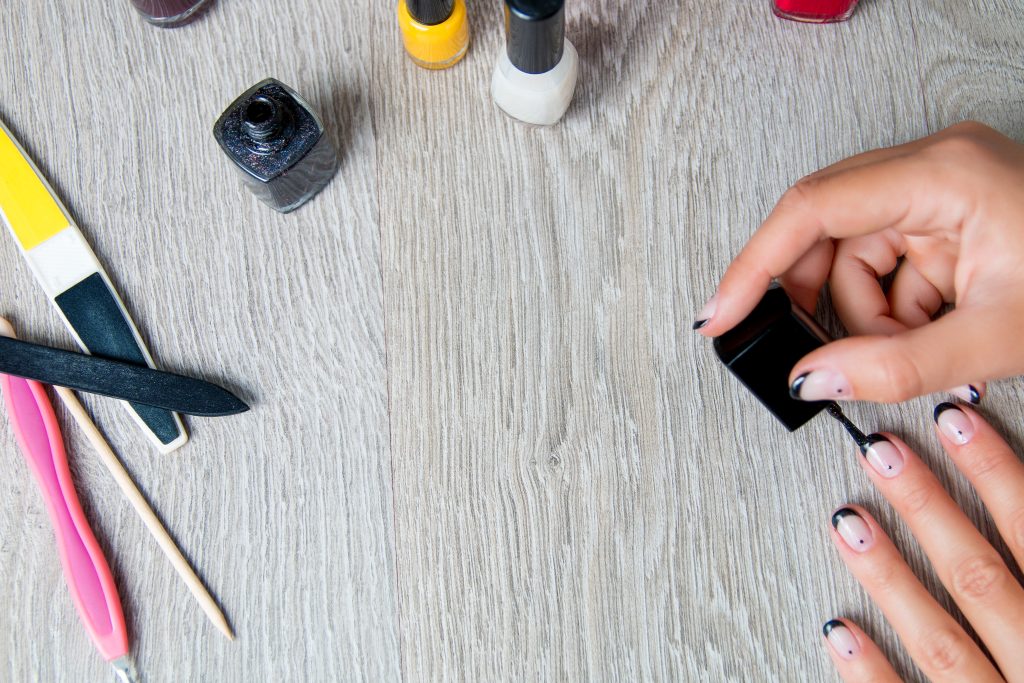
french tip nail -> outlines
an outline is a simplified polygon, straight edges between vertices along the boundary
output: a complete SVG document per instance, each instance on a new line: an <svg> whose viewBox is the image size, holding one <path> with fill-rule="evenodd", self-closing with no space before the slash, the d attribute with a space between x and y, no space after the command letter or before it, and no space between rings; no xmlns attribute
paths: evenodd
<svg viewBox="0 0 1024 683"><path fill-rule="evenodd" d="M838 528L839 522L846 517L850 516L859 517L859 515L852 509L848 507L843 507L834 512L831 518L831 523L834 528Z"/></svg>
<svg viewBox="0 0 1024 683"><path fill-rule="evenodd" d="M810 372L806 372L796 377L789 388L789 393L790 397L797 400L801 400L800 393L801 388L809 373Z"/></svg>
<svg viewBox="0 0 1024 683"><path fill-rule="evenodd" d="M975 405L978 405L980 402L982 397L978 389L973 385L968 384L968 388L970 396L970 402Z"/></svg>
<svg viewBox="0 0 1024 683"><path fill-rule="evenodd" d="M692 328L694 330L698 330L704 327L709 323L709 319L699 319L693 323Z"/></svg>
<svg viewBox="0 0 1024 683"><path fill-rule="evenodd" d="M846 625L844 623L836 619L831 619L822 626L822 633L826 638L834 628L844 627Z"/></svg>
<svg viewBox="0 0 1024 683"><path fill-rule="evenodd" d="M869 448L875 444L882 442L890 442L887 438L877 433L873 433L868 435L862 442L858 444L862 455L866 455Z"/></svg>
<svg viewBox="0 0 1024 683"><path fill-rule="evenodd" d="M933 420L937 423L940 415L947 410L951 409L958 410L960 409L954 404L950 402L942 402L935 406L933 413Z"/></svg>

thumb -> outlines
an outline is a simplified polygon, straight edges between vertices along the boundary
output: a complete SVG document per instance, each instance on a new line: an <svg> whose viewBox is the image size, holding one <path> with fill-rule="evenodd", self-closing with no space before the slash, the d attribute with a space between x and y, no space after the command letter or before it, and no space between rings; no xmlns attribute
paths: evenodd
<svg viewBox="0 0 1024 683"><path fill-rule="evenodd" d="M794 396L803 400L866 400L884 402L897 402L960 385L1004 377L1021 371L1019 334L1024 329L1005 310L981 309L957 309L932 323L891 336L859 336L836 341L812 352L797 363L790 375L791 389Z"/></svg>

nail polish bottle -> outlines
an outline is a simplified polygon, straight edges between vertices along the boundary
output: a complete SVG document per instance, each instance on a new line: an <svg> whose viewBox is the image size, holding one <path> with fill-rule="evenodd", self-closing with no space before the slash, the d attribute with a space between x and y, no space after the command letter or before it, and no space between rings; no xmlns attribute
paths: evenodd
<svg viewBox="0 0 1024 683"><path fill-rule="evenodd" d="M505 23L506 45L499 56L492 78L492 96L496 104L510 116L530 124L549 125L556 123L566 111L573 96L578 74L578 55L573 45L565 37L564 0L505 0Z"/></svg>
<svg viewBox="0 0 1024 683"><path fill-rule="evenodd" d="M337 168L337 155L326 135L320 118L307 102L287 85L271 78L257 83L236 99L214 124L214 135L222 149L240 171L244 182L259 199L279 212L286 213L296 209L320 191L332 178Z"/></svg>
<svg viewBox="0 0 1024 683"><path fill-rule="evenodd" d="M469 42L469 28L465 0L399 0L397 7L398 22L406 51L412 60L420 66L429 69L445 69L459 62L466 53Z"/></svg>
<svg viewBox="0 0 1024 683"><path fill-rule="evenodd" d="M198 18L213 4L214 0L132 0L132 4L147 21L155 26L167 28L182 26L191 22Z"/></svg>
<svg viewBox="0 0 1024 683"><path fill-rule="evenodd" d="M829 401L813 402L796 400L790 396L788 375L797 362L808 353L828 342L828 337L812 317L795 304L781 287L775 286L769 290L751 313L733 329L714 339L714 348L719 358L729 369L791 432L831 405Z"/></svg>
<svg viewBox="0 0 1024 683"><path fill-rule="evenodd" d="M858 0L773 0L773 11L778 17L797 21L813 23L827 23L844 21L850 18L854 13Z"/></svg>

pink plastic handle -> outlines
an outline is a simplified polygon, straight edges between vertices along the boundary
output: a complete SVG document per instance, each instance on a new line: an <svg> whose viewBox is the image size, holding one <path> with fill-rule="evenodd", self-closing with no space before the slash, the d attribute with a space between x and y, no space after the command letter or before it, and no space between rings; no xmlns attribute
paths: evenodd
<svg viewBox="0 0 1024 683"><path fill-rule="evenodd" d="M43 493L49 515L54 528L64 575L80 617L101 655L109 662L128 653L127 635L120 600L107 562L84 515L71 478L61 433L48 397L43 387L37 382L0 374L0 381L15 436Z"/></svg>

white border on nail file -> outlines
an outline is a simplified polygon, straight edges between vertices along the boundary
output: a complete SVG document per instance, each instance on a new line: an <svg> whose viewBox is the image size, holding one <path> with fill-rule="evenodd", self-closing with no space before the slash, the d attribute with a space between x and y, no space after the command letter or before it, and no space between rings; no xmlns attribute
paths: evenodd
<svg viewBox="0 0 1024 683"><path fill-rule="evenodd" d="M15 244L24 257L37 281L53 304L60 318L84 353L89 353L78 334L56 302L56 296L94 273L98 273L104 281L146 362L150 367L155 368L155 364L124 304L81 232L71 219L67 210L34 162L7 127L0 120L0 128L16 148L68 222L63 230L29 250L24 249L19 238L0 205L0 216ZM188 434L179 415L172 412L180 437L168 444L164 444L128 403L121 401L125 408L160 453L165 454L178 449L188 441ZM72 278L74 273L81 273L79 277L60 289L51 290L60 283ZM37 259L34 253L43 248ZM51 242L55 244L44 249Z"/></svg>

